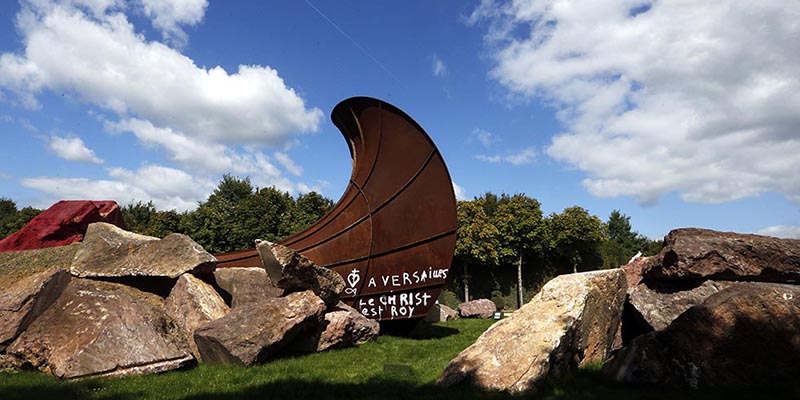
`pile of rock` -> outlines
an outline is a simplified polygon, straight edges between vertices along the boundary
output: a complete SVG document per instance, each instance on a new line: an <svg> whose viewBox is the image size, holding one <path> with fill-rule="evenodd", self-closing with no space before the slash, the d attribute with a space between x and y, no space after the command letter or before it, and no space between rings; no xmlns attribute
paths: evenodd
<svg viewBox="0 0 800 400"><path fill-rule="evenodd" d="M681 229L670 232L665 239L665 247L658 255L638 260L619 269L558 276L546 284L540 293L510 317L495 324L447 366L437 384L448 386L464 382L485 388L514 393L537 390L542 382L589 362L604 363L604 372L623 382L690 388L785 387L800 393L800 383L795 376L800 360L800 260L800 241L696 229ZM612 345L618 347L612 356Z"/></svg>
<svg viewBox="0 0 800 400"><path fill-rule="evenodd" d="M497 311L497 307L495 303L488 299L478 299L466 302L465 302L458 305L458 312L461 317L468 318L492 318L493 314Z"/></svg>
<svg viewBox="0 0 800 400"><path fill-rule="evenodd" d="M66 379L96 376L109 376L170 370L198 361L249 365L263 361L278 351L317 351L359 343L376 338L379 325L338 301L344 282L336 273L318 267L300 255L282 246L266 242L258 243L262 255L270 255L271 274L262 268L236 268L216 269L216 259L185 235L173 234L161 239L134 234L107 223L90 224L82 243L45 249L0 253L0 368L36 368Z"/></svg>
<svg viewBox="0 0 800 400"><path fill-rule="evenodd" d="M628 298L620 333L624 347L606 364L604 370L620 381L696 388L778 386L800 387L794 374L800 362L800 278L800 240L784 239L697 229L680 229L670 232L665 239L665 247L658 255L637 261L624 267L629 277Z"/></svg>

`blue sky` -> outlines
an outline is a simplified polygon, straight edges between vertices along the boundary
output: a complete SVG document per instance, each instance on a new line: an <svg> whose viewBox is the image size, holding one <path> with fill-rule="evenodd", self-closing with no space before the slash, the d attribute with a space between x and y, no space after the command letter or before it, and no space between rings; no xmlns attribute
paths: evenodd
<svg viewBox="0 0 800 400"><path fill-rule="evenodd" d="M208 195L224 172L249 177L258 186L274 185L295 194L315 190L337 200L350 174L349 152L341 136L329 121L329 111L341 100L358 94L377 97L403 108L429 132L443 154L462 198L471 198L487 191L527 194L540 200L545 214L578 204L604 219L616 208L630 216L635 229L655 239L675 228L690 226L800 238L800 77L800 5L783 1L684 2L631 0L379 2L328 0L252 2L189 0L26 0L0 2L0 129L4 144L0 149L0 196L42 208L61 198L81 198L152 201L161 209L189 210Z"/></svg>

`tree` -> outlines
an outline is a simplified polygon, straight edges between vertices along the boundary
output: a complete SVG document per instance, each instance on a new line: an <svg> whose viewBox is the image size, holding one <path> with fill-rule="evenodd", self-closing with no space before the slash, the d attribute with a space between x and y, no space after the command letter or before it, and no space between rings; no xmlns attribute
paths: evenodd
<svg viewBox="0 0 800 400"><path fill-rule="evenodd" d="M468 264L498 265L499 259L499 231L490 221L484 209L484 205L481 200L477 199L473 201L459 201L457 211L458 218L457 239L455 255L464 267L464 295L465 301L469 301L469 282Z"/></svg>
<svg viewBox="0 0 800 400"><path fill-rule="evenodd" d="M518 307L523 306L523 290L522 271L523 259L535 256L543 257L546 246L545 240L546 230L539 202L522 194L516 194L498 206L495 223L499 231L501 239L501 257L505 259L512 258L517 267L517 297Z"/></svg>
<svg viewBox="0 0 800 400"><path fill-rule="evenodd" d="M554 263L563 270L571 267L572 272L577 272L580 266L582 270L594 269L602 265L603 260L600 251L600 246L606 239L603 222L598 218L591 215L584 209L578 206L574 206L565 209L559 214L553 213L548 217L547 222L549 241L549 249Z"/></svg>
<svg viewBox="0 0 800 400"><path fill-rule="evenodd" d="M32 207L25 207L19 210L18 211L16 202L8 198L0 197L0 239L8 236L14 233L26 225L35 217L43 211Z"/></svg>
<svg viewBox="0 0 800 400"><path fill-rule="evenodd" d="M291 235L301 231L318 220L328 212L334 204L332 200L325 197L313 191L308 193L298 196L295 205L285 219L284 227L286 235Z"/></svg>
<svg viewBox="0 0 800 400"><path fill-rule="evenodd" d="M651 255L660 251L661 243L657 241L653 241L633 230L630 223L630 217L617 210L612 211L606 224L606 229L608 240L603 246L604 268L615 268L625 264L637 253L641 251L645 255Z"/></svg>

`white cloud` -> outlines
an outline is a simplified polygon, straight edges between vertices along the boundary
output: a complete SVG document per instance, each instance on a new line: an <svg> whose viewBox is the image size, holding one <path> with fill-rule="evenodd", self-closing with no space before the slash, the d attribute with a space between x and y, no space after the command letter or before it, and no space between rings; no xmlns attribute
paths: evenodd
<svg viewBox="0 0 800 400"><path fill-rule="evenodd" d="M110 169L109 176L114 179L104 180L93 180L82 178L40 177L23 179L21 182L24 186L45 192L49 197L41 200L40 207L45 207L60 199L111 199L123 204L143 200L152 200L157 209L173 209L184 211L195 208L198 201L205 200L214 187L214 182L193 177L184 171L155 165L143 167L136 171L131 171L120 168Z"/></svg>
<svg viewBox="0 0 800 400"><path fill-rule="evenodd" d="M275 152L273 155L274 157L284 169L293 175L299 177L302 175L303 171L302 167L295 163L293 159L288 156L288 154L280 152Z"/></svg>
<svg viewBox="0 0 800 400"><path fill-rule="evenodd" d="M70 161L85 162L87 163L102 164L104 161L96 156L93 150L89 149L84 143L82 139L78 137L67 138L53 135L49 139L48 144L48 148L52 151L59 157Z"/></svg>
<svg viewBox="0 0 800 400"><path fill-rule="evenodd" d="M800 138L796 132L800 122L800 39L800 3L780 1L695 2L657 2L641 0L523 1L498 2L485 0L470 18L471 23L488 23L487 38L495 64L489 75L510 90L511 94L539 100L556 108L568 131L556 136L546 151L549 156L588 173L583 185L597 197L632 195L644 204L653 202L666 193L677 190L687 202L717 203L775 191L800 204L800 183L795 172L800 170Z"/></svg>
<svg viewBox="0 0 800 400"><path fill-rule="evenodd" d="M185 33L180 27L180 25L195 25L202 21L206 9L208 5L207 0L140 0L144 10L145 15L151 18L154 27L162 32L164 39L179 46L185 45L187 38Z"/></svg>
<svg viewBox="0 0 800 400"><path fill-rule="evenodd" d="M442 59L437 55L433 56L432 68L433 76L441 78L446 77L448 73L447 67Z"/></svg>
<svg viewBox="0 0 800 400"><path fill-rule="evenodd" d="M493 155L489 156L485 155L478 155L474 157L481 161L492 163L508 163L515 166L519 166L533 163L536 158L536 150L532 147L528 147L517 152L504 155Z"/></svg>
<svg viewBox="0 0 800 400"><path fill-rule="evenodd" d="M464 188L457 184L453 181L452 184L454 191L455 196L457 201L466 200L467 200L466 193L464 189Z"/></svg>
<svg viewBox="0 0 800 400"><path fill-rule="evenodd" d="M240 65L237 72L229 73L220 67L207 68L199 67L188 57L159 42L149 42L141 35L136 33L133 26L117 8L103 9L103 13L93 17L68 2L58 3L39 0L23 2L23 9L18 16L18 27L23 36L24 50L21 55L7 53L0 56L0 85L19 95L25 104L35 103L35 95L43 90L74 92L80 99L116 113L123 119L134 116L206 141L228 144L279 145L286 143L292 134L317 131L322 115L318 108L306 108L304 100L292 89L287 86L276 70L266 66Z"/></svg>
<svg viewBox="0 0 800 400"><path fill-rule="evenodd" d="M771 236L781 238L800 239L800 226L777 225L761 229L755 232L760 235Z"/></svg>
<svg viewBox="0 0 800 400"><path fill-rule="evenodd" d="M485 148L489 148L500 141L498 137L492 133L479 128L475 128L472 133L472 136L480 142Z"/></svg>

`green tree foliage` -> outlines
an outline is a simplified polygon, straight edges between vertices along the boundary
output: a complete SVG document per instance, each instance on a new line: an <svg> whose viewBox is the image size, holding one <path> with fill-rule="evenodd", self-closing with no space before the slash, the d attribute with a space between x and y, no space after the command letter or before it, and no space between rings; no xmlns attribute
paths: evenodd
<svg viewBox="0 0 800 400"><path fill-rule="evenodd" d="M603 258L599 248L606 240L604 225L602 221L597 217L589 214L588 211L578 206L565 208L562 213L553 213L548 217L549 248L551 260L559 272L571 272L591 270L596 269L603 264Z"/></svg>
<svg viewBox="0 0 800 400"><path fill-rule="evenodd" d="M640 234L632 229L630 222L630 217L622 213L618 209L611 212L608 220L605 225L608 239L603 245L602 250L604 262L603 268L616 268L627 263L637 252L642 252L643 255L648 256L657 253L661 248L661 242L651 240L645 236Z"/></svg>
<svg viewBox="0 0 800 400"><path fill-rule="evenodd" d="M4 197L0 197L0 239L4 238L14 233L20 229L43 211L30 207L25 207L21 209L17 209L17 204L12 200Z"/></svg>
<svg viewBox="0 0 800 400"><path fill-rule="evenodd" d="M457 213L458 217L457 240L455 255L457 262L463 267L463 286L465 299L469 300L469 265L493 266L499 264L500 254L500 235L498 229L490 220L484 208L485 204L482 200L477 199L473 201L458 201Z"/></svg>
<svg viewBox="0 0 800 400"><path fill-rule="evenodd" d="M543 260L546 248L546 230L539 201L521 194L508 197L504 196L505 200L499 205L494 220L500 234L501 246L500 255L505 264L516 265L517 277L517 301L519 307L523 304L523 283L522 272L523 262L532 259Z"/></svg>

